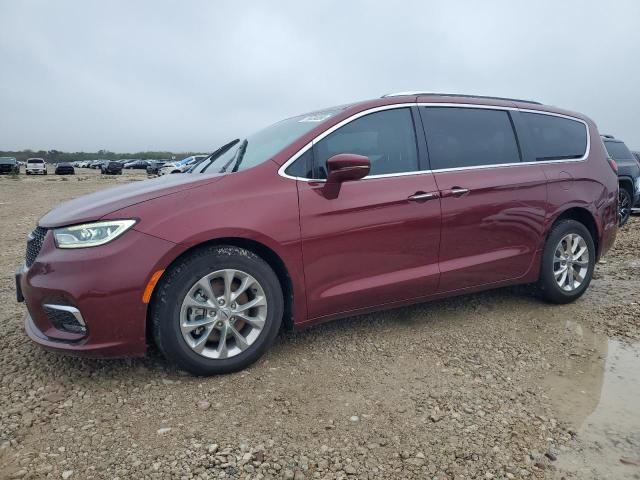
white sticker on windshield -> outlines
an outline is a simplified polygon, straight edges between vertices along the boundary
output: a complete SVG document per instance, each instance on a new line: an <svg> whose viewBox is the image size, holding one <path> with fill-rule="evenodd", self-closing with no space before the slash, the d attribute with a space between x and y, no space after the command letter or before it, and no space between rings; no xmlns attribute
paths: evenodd
<svg viewBox="0 0 640 480"><path fill-rule="evenodd" d="M331 117L333 115L330 113L320 113L322 114L317 114L309 115L299 120L299 123L306 122L321 122Z"/></svg>

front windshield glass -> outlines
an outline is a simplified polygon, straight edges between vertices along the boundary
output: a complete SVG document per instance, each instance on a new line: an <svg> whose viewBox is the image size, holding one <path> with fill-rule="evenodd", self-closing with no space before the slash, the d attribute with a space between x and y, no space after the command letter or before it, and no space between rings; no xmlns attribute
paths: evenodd
<svg viewBox="0 0 640 480"><path fill-rule="evenodd" d="M249 136L212 161L206 160L193 172L220 173L242 171L258 165L271 158L301 136L340 112L340 108L298 116L283 120Z"/></svg>
<svg viewBox="0 0 640 480"><path fill-rule="evenodd" d="M12 157L0 157L0 162L9 164L13 164L17 163L16 159Z"/></svg>

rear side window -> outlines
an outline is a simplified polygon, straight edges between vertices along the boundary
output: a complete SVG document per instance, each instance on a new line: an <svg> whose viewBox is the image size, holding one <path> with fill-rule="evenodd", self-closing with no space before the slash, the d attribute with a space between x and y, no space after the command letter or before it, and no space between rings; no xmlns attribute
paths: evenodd
<svg viewBox="0 0 640 480"><path fill-rule="evenodd" d="M326 161L336 154L349 153L367 156L371 163L370 175L376 175L419 171L416 139L412 115L409 108L397 108L377 112L369 114L352 121L324 138L314 145L314 157L318 171L317 178L327 178Z"/></svg>
<svg viewBox="0 0 640 480"><path fill-rule="evenodd" d="M432 170L456 168L486 166L520 162L520 152L509 113L503 110L451 107L422 107L421 112L426 134L431 166Z"/></svg>
<svg viewBox="0 0 640 480"><path fill-rule="evenodd" d="M623 142L618 142L605 140L604 142L608 153L614 160L633 160L634 156Z"/></svg>
<svg viewBox="0 0 640 480"><path fill-rule="evenodd" d="M586 152L587 144L587 133L586 126L581 122L562 117L544 114L521 112L522 117L530 133L532 143L531 147L534 158L538 161L543 161L567 159L575 159L583 157Z"/></svg>

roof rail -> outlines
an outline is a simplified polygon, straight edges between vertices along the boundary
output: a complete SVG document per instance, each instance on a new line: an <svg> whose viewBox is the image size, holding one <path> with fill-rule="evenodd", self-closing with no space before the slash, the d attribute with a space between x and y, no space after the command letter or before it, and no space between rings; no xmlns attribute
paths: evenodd
<svg viewBox="0 0 640 480"><path fill-rule="evenodd" d="M528 100L501 97L474 95L440 93L420 91L405 91L403 92L399 92L387 94L383 95L381 98L393 97L398 96L420 96L424 95L433 96L444 96L448 97L469 98L510 101L526 103L535 104L541 105L541 102Z"/></svg>

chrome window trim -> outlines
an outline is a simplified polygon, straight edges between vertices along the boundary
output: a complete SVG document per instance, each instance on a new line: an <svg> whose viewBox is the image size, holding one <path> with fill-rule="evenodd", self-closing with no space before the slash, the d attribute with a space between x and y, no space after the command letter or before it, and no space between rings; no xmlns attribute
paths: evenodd
<svg viewBox="0 0 640 480"><path fill-rule="evenodd" d="M368 175L360 180L364 180L437 173L444 172L471 170L541 164L558 163L574 163L586 160L590 154L591 138L589 127L586 121L574 116L559 113L533 109L525 109L507 106L436 102L411 102L407 103L392 104L376 107L356 113L321 133L299 150L282 165L278 168L278 175L284 178L300 181L318 183L325 183L327 179L315 179L303 177L298 177L286 174L285 171L289 166L321 140L343 126L357 119L369 114L392 109L407 108L414 106L489 109L507 111L515 111L560 117L582 123L586 129L587 142L585 153L582 157L575 159L565 159L524 162L520 162L451 168L431 170L423 170L386 174Z"/></svg>

